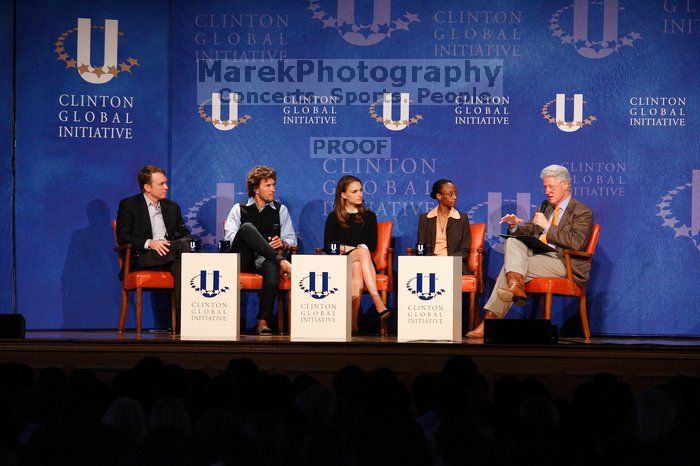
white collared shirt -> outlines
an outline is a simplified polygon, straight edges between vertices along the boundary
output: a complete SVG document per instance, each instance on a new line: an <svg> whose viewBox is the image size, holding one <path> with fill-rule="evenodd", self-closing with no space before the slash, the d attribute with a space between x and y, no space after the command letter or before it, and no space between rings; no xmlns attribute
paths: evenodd
<svg viewBox="0 0 700 466"><path fill-rule="evenodd" d="M145 193L143 195L147 205L150 219L152 234L152 238L147 240L144 244L144 249L148 249L151 240L162 240L166 239L167 232L162 213L160 201L156 204L149 199Z"/></svg>
<svg viewBox="0 0 700 466"><path fill-rule="evenodd" d="M288 210L285 205L280 205L279 213L280 219L280 239L286 243L290 247L294 247L297 245L296 236ZM224 226L225 234L224 239L233 242L237 232L240 228L241 222L241 218L240 203L236 203L230 211ZM255 203L252 197L247 200L246 207ZM273 201L267 204L272 208L276 209Z"/></svg>

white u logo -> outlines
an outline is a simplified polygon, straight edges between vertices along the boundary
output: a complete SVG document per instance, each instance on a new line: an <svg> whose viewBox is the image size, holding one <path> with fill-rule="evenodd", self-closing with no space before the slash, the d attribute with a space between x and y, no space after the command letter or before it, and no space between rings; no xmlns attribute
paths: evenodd
<svg viewBox="0 0 700 466"><path fill-rule="evenodd" d="M393 131L399 131L405 129L409 123L409 116L410 104L409 93L400 93L400 119L394 122L392 118L392 93L384 93L383 98L383 123L386 128Z"/></svg>
<svg viewBox="0 0 700 466"><path fill-rule="evenodd" d="M579 130L583 122L583 94L574 94L573 122L565 122L566 97L565 94L556 94L556 110L555 115L557 127L561 130L567 132L573 132Z"/></svg>
<svg viewBox="0 0 700 466"><path fill-rule="evenodd" d="M365 46L373 45L383 40L387 36L384 34L371 33L366 37L359 33L349 31L341 35L345 41L354 45ZM383 24L390 24L391 0L374 0L373 5L373 13L372 26ZM338 0L337 7L338 13L338 17L337 21L339 25L347 24L351 25L355 25L355 0Z"/></svg>
<svg viewBox="0 0 700 466"><path fill-rule="evenodd" d="M212 123L215 128L222 131L228 131L235 128L235 123L238 119L238 94L231 92L228 99L229 115L228 120L221 120L221 93L212 93Z"/></svg>
<svg viewBox="0 0 700 466"><path fill-rule="evenodd" d="M577 48L577 52L584 57L598 59L606 57L615 51L614 45L617 40L618 32L618 0L603 0L604 5L603 36L601 44L604 47L598 51L589 47L585 47ZM575 0L574 5L574 21L573 38L584 43L589 43L588 32L589 0Z"/></svg>
<svg viewBox="0 0 700 466"><path fill-rule="evenodd" d="M100 67L92 67L90 58L91 30L91 18L78 18L78 33L77 56L78 68L84 65L92 69L82 71L78 70L81 77L86 81L93 84L103 84L108 82L116 75L109 72L111 68L116 71L117 61L118 35L118 20L113 20L109 19L105 20L104 59L104 64Z"/></svg>

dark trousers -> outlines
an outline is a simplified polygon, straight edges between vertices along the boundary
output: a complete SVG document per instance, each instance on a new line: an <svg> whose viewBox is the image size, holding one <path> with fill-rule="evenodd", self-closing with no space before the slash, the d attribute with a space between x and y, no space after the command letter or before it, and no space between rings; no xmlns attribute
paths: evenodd
<svg viewBox="0 0 700 466"><path fill-rule="evenodd" d="M181 255L183 251L189 251L189 242L187 238L182 238L170 242L169 251L166 255L160 256L156 251L149 249L143 252L136 260L133 269L147 269L166 270L170 271L174 278L174 289L176 301L176 309L179 323L180 318L181 296Z"/></svg>
<svg viewBox="0 0 700 466"><path fill-rule="evenodd" d="M259 296L259 310L257 320L271 320L279 283L279 262L281 258L279 252L270 246L268 242L251 223L243 223L237 233L231 247L232 251L240 254L241 262L241 272L262 274L262 286Z"/></svg>

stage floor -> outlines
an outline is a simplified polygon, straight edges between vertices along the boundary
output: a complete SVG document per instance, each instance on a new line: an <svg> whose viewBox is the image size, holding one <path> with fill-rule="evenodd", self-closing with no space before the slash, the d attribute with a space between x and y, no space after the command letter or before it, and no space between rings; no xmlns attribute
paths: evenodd
<svg viewBox="0 0 700 466"><path fill-rule="evenodd" d="M569 396L577 384L601 372L610 372L637 389L663 382L676 375L700 376L700 339L605 337L594 337L587 341L581 338L561 337L557 345L518 345L484 344L482 340L463 339L461 343L437 342L398 342L396 337L358 336L347 342L314 342L290 341L289 336L267 336L242 335L238 341L199 341L185 340L167 333L146 332L139 336L133 332L99 331L29 331L24 340L0 340L0 360L26 363L37 370L49 366L57 366L69 371L78 368L92 369L103 380L110 381L119 371L130 368L145 356L157 356L167 363L179 364L186 369L201 369L213 375L221 373L231 359L245 357L253 359L261 369L285 374L292 378L306 373L325 383L329 383L334 372L346 365L355 364L367 370L383 367L392 368L404 382L409 383L420 373L440 370L450 355L465 355L471 357L491 383L503 376L534 377L544 382L556 396Z"/></svg>
<svg viewBox="0 0 700 466"><path fill-rule="evenodd" d="M94 330L74 331L26 331L26 340L37 341L89 341L154 342L185 342L190 343L194 340L182 340L179 335L173 335L165 331L144 331L140 336L133 331L126 330L122 333L106 330ZM641 337L594 337L589 340L579 337L560 337L558 345L584 345L588 346L607 345L633 345L656 346L693 347L700 348L700 338ZM372 344L431 345L458 345L462 344L484 346L494 346L486 344L480 339L471 339L463 338L460 343L427 341L415 342L398 342L396 336L381 337L370 335L352 336L350 343L341 342L336 344L353 344L357 343ZM283 343L296 344L310 342L291 341L289 335L283 335L259 336L250 334L242 334L238 341L222 340L215 343L242 344L279 344ZM199 343L212 343L210 342L199 341ZM546 345L550 347L557 345Z"/></svg>

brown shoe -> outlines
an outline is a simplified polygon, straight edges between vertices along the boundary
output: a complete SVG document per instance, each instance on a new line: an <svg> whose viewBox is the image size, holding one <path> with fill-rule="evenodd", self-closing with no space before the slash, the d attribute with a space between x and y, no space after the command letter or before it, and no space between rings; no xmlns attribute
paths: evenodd
<svg viewBox="0 0 700 466"><path fill-rule="evenodd" d="M473 330L466 333L466 338L470 338L475 339L484 338L484 320ZM485 315L485 319L496 319L498 318L495 314L488 310Z"/></svg>
<svg viewBox="0 0 700 466"><path fill-rule="evenodd" d="M257 330L257 334L261 336L268 336L273 334L272 330L269 327L266 320L262 319L258 320Z"/></svg>
<svg viewBox="0 0 700 466"><path fill-rule="evenodd" d="M504 302L512 302L517 305L521 306L526 304L527 300L527 297L524 291L524 279L523 275L516 272L507 272L506 275L507 282L509 287L507 289L501 288L497 289L497 294L500 300Z"/></svg>

